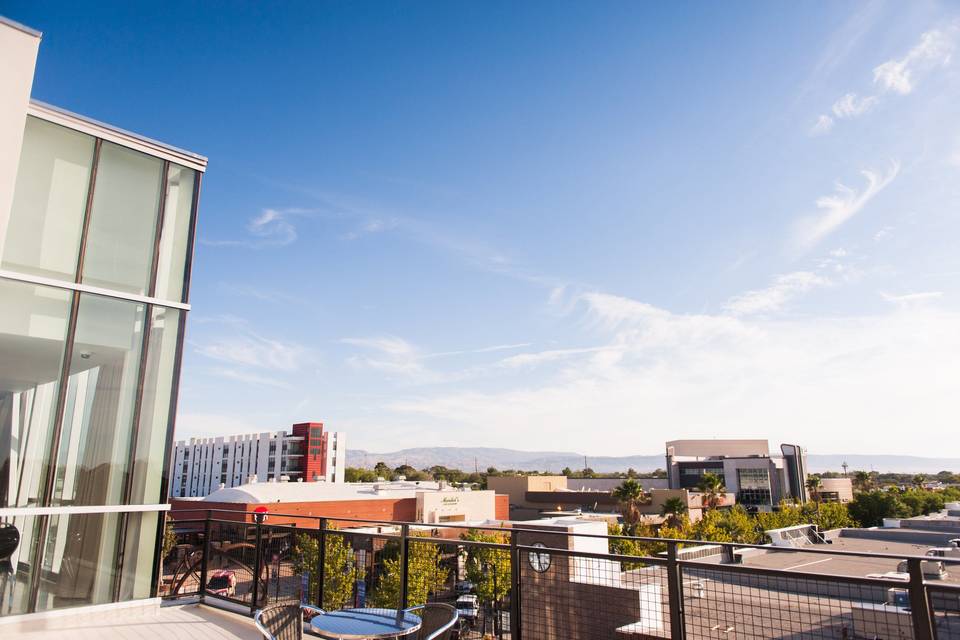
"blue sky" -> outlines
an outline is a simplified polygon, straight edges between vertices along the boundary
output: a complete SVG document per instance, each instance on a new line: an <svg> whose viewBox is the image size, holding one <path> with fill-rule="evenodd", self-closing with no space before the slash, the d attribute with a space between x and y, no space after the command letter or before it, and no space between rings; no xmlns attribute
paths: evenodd
<svg viewBox="0 0 960 640"><path fill-rule="evenodd" d="M905 453L960 456L960 304L960 105L960 8L950 3L669 4L637 3L56 3L7 1L4 14L44 32L33 96L209 156L204 185L177 437L279 429L295 421L318 420L347 433L349 446L380 452L410 446L466 445L578 451L592 455L659 452L667 438L756 437L801 442L815 453Z"/></svg>

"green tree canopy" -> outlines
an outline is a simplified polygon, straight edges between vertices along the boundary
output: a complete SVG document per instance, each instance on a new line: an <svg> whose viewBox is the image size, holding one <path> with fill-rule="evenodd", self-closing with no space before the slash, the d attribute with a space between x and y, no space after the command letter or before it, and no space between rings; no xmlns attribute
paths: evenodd
<svg viewBox="0 0 960 640"><path fill-rule="evenodd" d="M491 603L501 600L510 593L511 573L511 562L509 550L505 549L466 546L465 551L465 565L467 579L474 584L476 593L482 603ZM510 541L506 534L471 529L461 535L461 539L469 541L506 544Z"/></svg>
<svg viewBox="0 0 960 640"><path fill-rule="evenodd" d="M364 578L365 569L356 565L354 553L343 536L328 532L325 537L324 580L323 602L319 606L327 610L336 610L345 607L353 599L353 590L356 580ZM317 593L319 582L317 571L319 560L319 544L316 536L307 534L296 535L294 554L294 566L297 573L310 573L309 586L311 595Z"/></svg>
<svg viewBox="0 0 960 640"><path fill-rule="evenodd" d="M443 589L450 574L449 570L441 565L441 555L438 543L416 540L414 536L408 542L407 575L408 599L407 606L415 606L425 604L431 594ZM379 579L371 594L370 600L374 607L395 608L400 606L402 572L401 559L398 555L383 560Z"/></svg>

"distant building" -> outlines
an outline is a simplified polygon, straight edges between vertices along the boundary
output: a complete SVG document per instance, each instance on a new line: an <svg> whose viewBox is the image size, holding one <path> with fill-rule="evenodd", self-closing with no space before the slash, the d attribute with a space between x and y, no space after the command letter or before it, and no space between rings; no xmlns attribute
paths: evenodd
<svg viewBox="0 0 960 640"><path fill-rule="evenodd" d="M345 458L345 434L338 432L326 432L321 422L293 424L291 432L281 431L208 438L196 438L175 443L170 470L171 497L203 497L223 487L235 487L251 481L264 482L287 480L294 482L344 482Z"/></svg>
<svg viewBox="0 0 960 640"><path fill-rule="evenodd" d="M342 483L271 481L244 484L236 487L219 489L202 499L171 499L173 518L179 520L203 518L207 509L233 511L237 514L218 513L217 518L251 522L254 509L267 505L270 524L316 525L313 518L377 520L385 523L393 521L432 524L505 519L509 517L506 496L497 496L493 490L471 490L452 487L444 482L404 481L365 483Z"/></svg>
<svg viewBox="0 0 960 640"><path fill-rule="evenodd" d="M820 502L832 502L847 503L853 500L853 496L852 479L845 477L839 478L821 478L821 485L819 491L818 490Z"/></svg>
<svg viewBox="0 0 960 640"><path fill-rule="evenodd" d="M720 477L727 491L735 493L737 503L760 510L769 510L784 500L806 502L806 452L798 445L781 445L781 457L771 457L768 440L678 440L666 442L666 464L670 489L695 489L705 473L711 473Z"/></svg>
<svg viewBox="0 0 960 640"><path fill-rule="evenodd" d="M491 476L487 478L488 487L509 497L511 520L526 520L563 513L606 514L618 514L621 506L612 492L627 479L603 479L602 483L592 480L571 479L564 476L517 476ZM702 495L694 490L665 488L666 480L638 478L638 481L649 496L649 501L645 504L638 505L638 510L650 524L658 524L661 519L664 504L672 498L679 498L687 508L687 516L694 522L702 518L703 506ZM721 497L720 506L731 506L736 503L733 493L728 493Z"/></svg>

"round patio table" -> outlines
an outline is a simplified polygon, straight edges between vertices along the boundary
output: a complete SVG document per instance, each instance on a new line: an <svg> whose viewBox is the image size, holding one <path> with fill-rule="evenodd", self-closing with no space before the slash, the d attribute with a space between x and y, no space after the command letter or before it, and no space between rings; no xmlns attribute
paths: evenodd
<svg viewBox="0 0 960 640"><path fill-rule="evenodd" d="M422 623L421 618L415 614L394 609L362 608L353 608L319 614L310 620L312 630L322 637L331 640L361 640L390 638L409 635L419 630Z"/></svg>

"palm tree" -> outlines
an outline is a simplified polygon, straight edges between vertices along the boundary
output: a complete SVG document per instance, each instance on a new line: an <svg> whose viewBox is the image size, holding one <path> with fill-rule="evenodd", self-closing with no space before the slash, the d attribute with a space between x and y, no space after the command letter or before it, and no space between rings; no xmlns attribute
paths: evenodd
<svg viewBox="0 0 960 640"><path fill-rule="evenodd" d="M806 481L806 487L810 495L810 499L816 503L817 508L817 512L819 515L822 484L821 476L815 475L809 475Z"/></svg>
<svg viewBox="0 0 960 640"><path fill-rule="evenodd" d="M697 487L703 496L701 498L703 507L708 510L719 507L721 505L726 492L726 489L719 475L708 472L706 472L701 477Z"/></svg>
<svg viewBox="0 0 960 640"><path fill-rule="evenodd" d="M926 478L923 474L918 474L913 477L913 483L916 488L922 488L924 482Z"/></svg>
<svg viewBox="0 0 960 640"><path fill-rule="evenodd" d="M612 492L612 496L619 502L625 531L630 531L628 535L632 535L641 519L641 515L639 506L648 502L648 497L641 484L637 481L633 479L626 479Z"/></svg>
<svg viewBox="0 0 960 640"><path fill-rule="evenodd" d="M687 512L688 508L686 503L681 497L673 497L666 500L661 507L661 515L667 517L666 525L672 528L677 528L680 522L680 518Z"/></svg>
<svg viewBox="0 0 960 640"><path fill-rule="evenodd" d="M857 492L866 492L870 490L873 483L873 479L870 473L866 471L860 470L854 473L853 484Z"/></svg>

